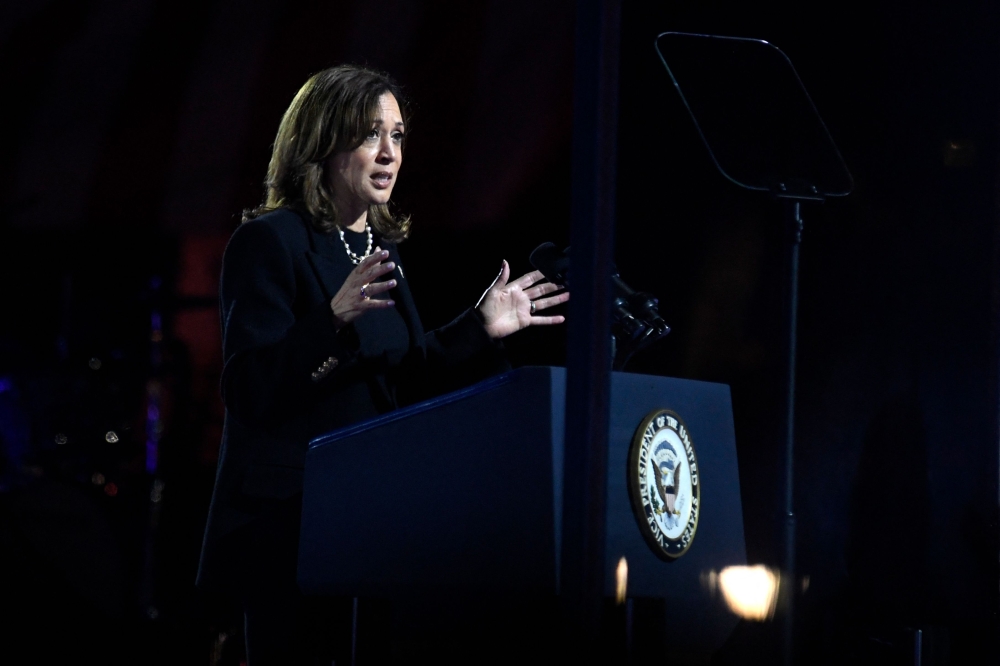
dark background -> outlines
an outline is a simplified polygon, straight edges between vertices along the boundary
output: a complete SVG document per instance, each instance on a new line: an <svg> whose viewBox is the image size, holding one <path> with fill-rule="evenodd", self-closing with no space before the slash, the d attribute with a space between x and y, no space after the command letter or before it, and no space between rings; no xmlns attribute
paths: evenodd
<svg viewBox="0 0 1000 666"><path fill-rule="evenodd" d="M7 609L0 649L34 664L51 657L98 656L107 663L203 663L235 649L218 639L235 625L224 607L195 594L193 580L221 428L219 335L215 299L221 253L244 208L256 205L280 114L310 72L341 62L368 64L397 76L414 102L405 167L394 198L416 223L402 254L427 326L440 325L476 300L506 258L522 273L530 250L542 241L568 242L572 116L573 2L324 2L256 0L28 0L0 7L0 305L0 573ZM996 663L998 626L998 131L1000 115L1000 6L990 2L869 2L649 3L626 0L623 10L616 259L624 279L659 296L672 336L632 360L629 371L724 382L732 386L749 558L776 565L780 546L783 234L778 203L728 183L716 172L652 47L656 33L671 30L764 38L788 53L856 179L852 196L807 208L802 261L797 475L801 572L811 581L801 605L799 648L806 664L893 658L906 627L925 628L940 663ZM563 363L564 330L528 330L508 342L514 365ZM763 633L741 626L719 660L730 664L759 659ZM158 442L154 469L147 458L147 440Z"/></svg>

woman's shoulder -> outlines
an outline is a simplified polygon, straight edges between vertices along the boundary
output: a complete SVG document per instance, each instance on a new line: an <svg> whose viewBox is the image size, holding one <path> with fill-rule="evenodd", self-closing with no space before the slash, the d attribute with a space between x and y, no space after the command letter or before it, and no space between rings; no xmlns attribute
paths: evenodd
<svg viewBox="0 0 1000 666"><path fill-rule="evenodd" d="M376 235L374 239L374 243L383 249L398 252L398 243L384 238L380 236Z"/></svg>
<svg viewBox="0 0 1000 666"><path fill-rule="evenodd" d="M244 222L237 227L230 239L229 245L280 246L291 252L304 251L310 247L309 236L309 222L297 211L287 208L279 208L265 213Z"/></svg>
<svg viewBox="0 0 1000 666"><path fill-rule="evenodd" d="M309 227L309 221L299 212L290 208L277 208L245 221L237 228L234 234L247 233L258 235L276 235L283 239L308 241Z"/></svg>

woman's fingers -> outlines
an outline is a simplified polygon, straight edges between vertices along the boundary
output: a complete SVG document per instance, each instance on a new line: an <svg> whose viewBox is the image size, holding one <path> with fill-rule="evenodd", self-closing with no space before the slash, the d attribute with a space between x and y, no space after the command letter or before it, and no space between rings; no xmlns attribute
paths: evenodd
<svg viewBox="0 0 1000 666"><path fill-rule="evenodd" d="M505 286L510 274L509 264L504 260L502 260L501 271L490 285L482 294L476 304L475 308L479 309L487 298L495 289L499 289Z"/></svg>
<svg viewBox="0 0 1000 666"><path fill-rule="evenodd" d="M550 282L546 282L524 290L525 295L530 299L534 300L544 295L563 289L563 287Z"/></svg>
<svg viewBox="0 0 1000 666"><path fill-rule="evenodd" d="M535 311L539 311L568 301L570 296L569 292L565 292L556 296L534 300L533 302Z"/></svg>
<svg viewBox="0 0 1000 666"><path fill-rule="evenodd" d="M385 260L389 255L388 251L382 250L380 248L376 248L369 256L363 259L358 264L354 270L360 272L367 270L372 266Z"/></svg>
<svg viewBox="0 0 1000 666"><path fill-rule="evenodd" d="M542 272L537 270L528 273L511 283L513 286L517 286L523 290L545 278Z"/></svg>
<svg viewBox="0 0 1000 666"><path fill-rule="evenodd" d="M374 282L384 275L392 272L396 268L396 264L390 262L386 264L380 264L374 268L371 269L364 272L361 277L365 283Z"/></svg>
<svg viewBox="0 0 1000 666"><path fill-rule="evenodd" d="M386 308L395 306L394 301L390 298L383 299L373 297L384 290L375 291L376 284L365 286L365 291L367 298L358 297L353 303L348 306L348 311L354 314L349 316L349 321L369 310Z"/></svg>
<svg viewBox="0 0 1000 666"><path fill-rule="evenodd" d="M389 256L388 251L382 250L376 250L369 256L364 259L353 269L351 277L364 283L372 282L378 278L394 270L396 267L395 263L390 261L382 264Z"/></svg>
<svg viewBox="0 0 1000 666"><path fill-rule="evenodd" d="M501 270L497 276L480 299L480 303L486 295L486 294L495 289L501 289L507 285L507 282L510 276L510 268L508 263L504 258L501 265Z"/></svg>
<svg viewBox="0 0 1000 666"><path fill-rule="evenodd" d="M506 260L502 260L502 268L500 274L497 279L494 283L494 286L501 287L505 286L510 276L510 268L508 263Z"/></svg>
<svg viewBox="0 0 1000 666"><path fill-rule="evenodd" d="M395 262L387 261L390 253L377 247L374 252L356 265L340 289L331 301L330 305L339 328L351 322L368 310L389 308L396 305L391 298L376 298L398 285L395 279L382 281L378 279L395 270L396 266Z"/></svg>
<svg viewBox="0 0 1000 666"><path fill-rule="evenodd" d="M382 276L392 272L396 266L394 262L388 262L383 264L379 264L367 270L363 274L366 281L373 281Z"/></svg>
<svg viewBox="0 0 1000 666"><path fill-rule="evenodd" d="M378 299L370 298L361 301L358 306L361 310L380 309L392 307L395 305L394 301L390 299Z"/></svg>
<svg viewBox="0 0 1000 666"><path fill-rule="evenodd" d="M565 317L561 315L557 315L555 316L532 316L531 321L531 325L553 325L565 323Z"/></svg>
<svg viewBox="0 0 1000 666"><path fill-rule="evenodd" d="M376 247L369 256L366 257L359 262L359 267L365 267L368 265L382 261L389 256L388 250L384 250L379 247Z"/></svg>
<svg viewBox="0 0 1000 666"><path fill-rule="evenodd" d="M395 279L382 282L374 282L369 284L364 287L366 296L370 298L387 291L396 287L396 281Z"/></svg>

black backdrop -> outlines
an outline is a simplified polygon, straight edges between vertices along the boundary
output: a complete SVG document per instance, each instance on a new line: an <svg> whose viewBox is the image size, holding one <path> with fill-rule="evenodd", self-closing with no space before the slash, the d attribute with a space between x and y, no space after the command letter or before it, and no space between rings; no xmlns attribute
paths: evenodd
<svg viewBox="0 0 1000 666"><path fill-rule="evenodd" d="M221 250L242 209L256 203L279 115L309 72L345 60L384 68L399 78L414 101L410 140L396 200L415 217L415 232L402 251L426 324L437 326L475 300L506 258L521 272L535 244L568 241L573 3L566 2L208 2L36 0L0 9L0 78L5 94L0 151L0 410L4 450L0 566L21 618L5 628L18 646L67 655L98 649L113 661L203 661L228 620L190 587L218 441L218 330L212 303ZM616 260L627 282L657 293L672 336L632 361L630 371L727 382L733 390L749 556L775 564L779 546L783 254L778 204L732 186L715 172L652 47L657 32L672 30L765 38L790 55L854 175L857 190L847 199L807 207L802 259L798 460L801 573L809 575L799 645L810 662L838 661L907 626L927 627L959 662L995 663L998 607L997 172L999 10L991 3L880 2L623 4ZM563 363L564 332L534 329L508 341L514 364ZM151 393L162 396L158 502L143 463ZM761 636L747 628L722 658L743 662ZM154 359L150 323L151 311L163 314L162 360ZM112 428L122 436L113 447L103 437Z"/></svg>

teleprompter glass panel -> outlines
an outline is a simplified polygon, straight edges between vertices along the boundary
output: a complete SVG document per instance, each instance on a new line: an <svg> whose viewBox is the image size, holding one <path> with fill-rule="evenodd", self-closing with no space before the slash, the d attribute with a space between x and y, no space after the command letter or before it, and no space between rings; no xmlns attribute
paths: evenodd
<svg viewBox="0 0 1000 666"><path fill-rule="evenodd" d="M725 176L742 187L794 196L843 196L851 191L854 183L838 150L789 59L780 49L762 40L667 32L657 36L656 48L697 127L716 165Z"/></svg>

